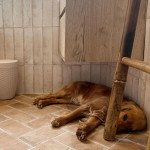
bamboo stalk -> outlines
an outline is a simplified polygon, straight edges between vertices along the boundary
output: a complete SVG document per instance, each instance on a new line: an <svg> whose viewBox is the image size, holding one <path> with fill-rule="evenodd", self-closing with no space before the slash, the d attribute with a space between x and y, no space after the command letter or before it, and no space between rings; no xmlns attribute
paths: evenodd
<svg viewBox="0 0 150 150"><path fill-rule="evenodd" d="M150 63L148 63L134 59L129 58L125 57L123 57L121 63L122 63L131 67L133 67L140 70L150 74Z"/></svg>
<svg viewBox="0 0 150 150"><path fill-rule="evenodd" d="M123 94L125 86L126 80L127 80L128 66L125 65L121 63L123 57L131 57L131 56L133 45L135 35L136 27L138 16L140 4L141 0L129 0L128 8L127 11L125 24L124 29L120 51L119 59L118 60L114 77L114 82L112 88L108 110L106 120L104 134L104 139L110 141L111 141L115 140L115 136L117 129L117 122L118 120L121 107L122 100L123 98Z"/></svg>

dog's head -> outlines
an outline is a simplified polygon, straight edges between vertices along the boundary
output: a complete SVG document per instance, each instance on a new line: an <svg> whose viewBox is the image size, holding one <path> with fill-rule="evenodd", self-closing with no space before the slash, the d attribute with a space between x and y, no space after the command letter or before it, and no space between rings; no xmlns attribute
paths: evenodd
<svg viewBox="0 0 150 150"><path fill-rule="evenodd" d="M142 109L133 102L125 102L127 103L123 103L119 117L117 128L117 132L124 131L135 131L142 130L146 128L147 122L145 114Z"/></svg>

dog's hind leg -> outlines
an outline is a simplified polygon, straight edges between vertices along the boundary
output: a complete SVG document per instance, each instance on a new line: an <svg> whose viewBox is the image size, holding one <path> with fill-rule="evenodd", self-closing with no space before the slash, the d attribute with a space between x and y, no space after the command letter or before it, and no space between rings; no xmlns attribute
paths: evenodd
<svg viewBox="0 0 150 150"><path fill-rule="evenodd" d="M71 112L67 114L61 116L54 119L51 123L53 127L59 127L68 123L69 122L70 122L75 119L84 115L84 113L89 112L89 110L90 106L88 105L83 105L81 106L73 111L74 112Z"/></svg>
<svg viewBox="0 0 150 150"><path fill-rule="evenodd" d="M38 104L39 101L45 100L53 98L54 99L62 99L60 98L66 99L70 98L75 90L75 87L73 83L72 85L68 86L65 87L55 93L51 93L49 94L36 97L33 103L34 105Z"/></svg>
<svg viewBox="0 0 150 150"><path fill-rule="evenodd" d="M68 99L64 99L60 98L60 99L51 98L49 99L39 100L37 103L37 107L41 109L42 108L48 105L55 104L72 104L72 102Z"/></svg>

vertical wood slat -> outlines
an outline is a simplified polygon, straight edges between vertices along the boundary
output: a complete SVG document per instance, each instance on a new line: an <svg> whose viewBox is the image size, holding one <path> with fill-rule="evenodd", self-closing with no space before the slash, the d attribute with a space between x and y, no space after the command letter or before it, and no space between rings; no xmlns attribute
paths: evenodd
<svg viewBox="0 0 150 150"><path fill-rule="evenodd" d="M25 80L24 75L24 66L19 66L18 73L19 71L19 78L18 89L18 93L23 94L24 92L24 78Z"/></svg>
<svg viewBox="0 0 150 150"><path fill-rule="evenodd" d="M33 17L32 15L33 19L33 26L36 27L42 27L42 0L32 0L32 4L33 14L32 13Z"/></svg>
<svg viewBox="0 0 150 150"><path fill-rule="evenodd" d="M43 63L43 59L42 44L42 28L33 28L33 44L34 58L34 64L38 65L36 64L42 64Z"/></svg>
<svg viewBox="0 0 150 150"><path fill-rule="evenodd" d="M11 0L3 0L3 13L4 23L4 27L13 27L13 19L12 15L13 5L13 1Z"/></svg>
<svg viewBox="0 0 150 150"><path fill-rule="evenodd" d="M11 28L6 28L5 30L4 28L5 36L5 55L7 59L14 59L14 38L13 34L14 36L13 29Z"/></svg>
<svg viewBox="0 0 150 150"><path fill-rule="evenodd" d="M62 65L53 65L53 92L54 92L61 88L62 84Z"/></svg>
<svg viewBox="0 0 150 150"><path fill-rule="evenodd" d="M0 59L4 59L5 58L5 54L4 45L5 45L4 40L4 30L2 29L0 29Z"/></svg>
<svg viewBox="0 0 150 150"><path fill-rule="evenodd" d="M43 0L43 19L42 17L43 22L43 26L52 26L52 7L53 9L52 4L52 0Z"/></svg>
<svg viewBox="0 0 150 150"><path fill-rule="evenodd" d="M25 82L24 80L25 84L24 82L25 86L25 93L29 93L27 94L32 93L34 92L33 89L33 72L34 68L33 70L33 65L25 65Z"/></svg>
<svg viewBox="0 0 150 150"><path fill-rule="evenodd" d="M32 0L23 0L23 27L31 27L32 25Z"/></svg>
<svg viewBox="0 0 150 150"><path fill-rule="evenodd" d="M100 83L106 85L107 78L106 74L107 76L107 65L109 64L101 64L100 69L101 69L100 74Z"/></svg>
<svg viewBox="0 0 150 150"><path fill-rule="evenodd" d="M61 64L62 62L59 51L58 43L58 39L59 33L58 35L59 31L59 28L57 27L53 27L52 32L52 63L55 64Z"/></svg>
<svg viewBox="0 0 150 150"><path fill-rule="evenodd" d="M63 67L63 76L62 74L63 78L63 86L65 86L71 84L71 65L67 64L64 64Z"/></svg>
<svg viewBox="0 0 150 150"><path fill-rule="evenodd" d="M96 65L92 64L91 67L91 82L98 83L100 83L100 65Z"/></svg>
<svg viewBox="0 0 150 150"><path fill-rule="evenodd" d="M43 76L43 88L45 89L43 89L45 94L46 93L52 92L52 65L44 65L43 68L44 75Z"/></svg>
<svg viewBox="0 0 150 150"><path fill-rule="evenodd" d="M23 43L23 29L21 28L15 28L14 31L14 39L15 43L14 41L15 47L15 59L17 59L18 60L20 65L24 65L24 58Z"/></svg>
<svg viewBox="0 0 150 150"><path fill-rule="evenodd" d="M25 64L33 64L33 32L32 28L24 28L24 38L23 36L24 42L24 58Z"/></svg>
<svg viewBox="0 0 150 150"><path fill-rule="evenodd" d="M3 27L3 6L2 8L3 4L3 0L0 0L0 27Z"/></svg>
<svg viewBox="0 0 150 150"><path fill-rule="evenodd" d="M79 65L72 65L72 82L79 81L81 80L81 66Z"/></svg>
<svg viewBox="0 0 150 150"><path fill-rule="evenodd" d="M34 65L34 82L33 80L34 84L34 92L37 93L43 93L43 88L44 90L43 85L43 65Z"/></svg>
<svg viewBox="0 0 150 150"><path fill-rule="evenodd" d="M22 27L22 22L23 22L22 18L23 14L22 15L23 11L23 0L13 0L13 21L14 27Z"/></svg>
<svg viewBox="0 0 150 150"><path fill-rule="evenodd" d="M46 27L44 28L43 29L43 64L52 64L52 27Z"/></svg>
<svg viewBox="0 0 150 150"><path fill-rule="evenodd" d="M90 71L91 73L90 67L91 69L90 64L84 64L82 65L81 66L81 81L90 81L91 79L91 78ZM96 76L96 75L95 74L95 76Z"/></svg>
<svg viewBox="0 0 150 150"><path fill-rule="evenodd" d="M53 19L52 23L53 21L53 26L57 26L58 28L59 24L59 1L61 0L53 0Z"/></svg>

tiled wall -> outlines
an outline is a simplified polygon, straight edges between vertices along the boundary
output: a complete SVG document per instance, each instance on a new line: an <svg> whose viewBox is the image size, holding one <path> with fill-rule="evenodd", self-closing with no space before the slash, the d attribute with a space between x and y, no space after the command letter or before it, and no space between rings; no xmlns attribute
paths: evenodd
<svg viewBox="0 0 150 150"><path fill-rule="evenodd" d="M18 93L46 93L50 91L54 91L60 88L65 85L77 80L83 80L106 84L111 87L115 65L113 64L92 64L88 63L76 64L67 64L62 61L59 55L58 39L59 35L59 18L58 20L59 12L59 0L0 0L0 59L6 58L19 59L19 82ZM134 69L130 69L128 76L128 81L126 87L125 94L133 98L143 107L144 107L147 113L150 114L150 108L149 110L150 102L150 93L149 95L150 87L150 76ZM148 10L147 20L147 24L145 56L145 61L150 62L150 12ZM150 0L148 6L150 10Z"/></svg>

